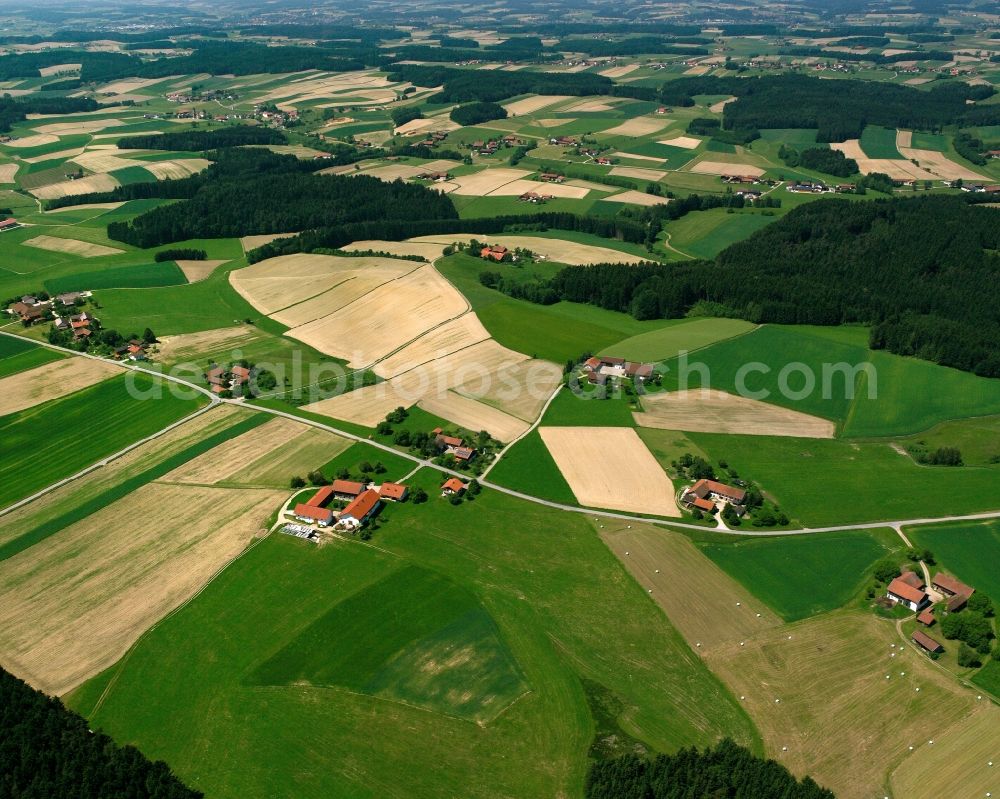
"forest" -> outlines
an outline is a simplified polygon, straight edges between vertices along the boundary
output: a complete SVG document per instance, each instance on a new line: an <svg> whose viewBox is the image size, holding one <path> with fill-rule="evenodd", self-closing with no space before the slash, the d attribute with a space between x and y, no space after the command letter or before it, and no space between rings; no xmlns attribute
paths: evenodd
<svg viewBox="0 0 1000 799"><path fill-rule="evenodd" d="M857 162L853 159L848 159L842 151L819 147L813 148L808 148L800 152L794 148L782 144L778 154L785 164L791 167L800 166L827 174L840 177L846 177L857 174L859 170Z"/></svg>
<svg viewBox="0 0 1000 799"><path fill-rule="evenodd" d="M94 100L90 98L47 97L33 97L29 96L15 98L3 95L0 99L0 132L8 132L13 125L26 119L28 114L36 113L41 114L65 114L98 110L101 106Z"/></svg>
<svg viewBox="0 0 1000 799"><path fill-rule="evenodd" d="M632 755L597 762L592 765L587 779L585 796L590 799L727 799L835 799L832 792L819 786L808 776L799 781L783 766L773 760L756 757L746 749L726 738L711 748L701 751L695 748L682 749L673 755L659 755L649 761Z"/></svg>
<svg viewBox="0 0 1000 799"><path fill-rule="evenodd" d="M551 73L520 71L514 72L467 70L445 67L402 64L395 64L388 68L390 80L409 82L422 87L442 86L442 90L428 101L436 103L465 102L475 101L496 102L521 94L562 95L580 96L609 93L614 85L611 79L601 75L585 73Z"/></svg>
<svg viewBox="0 0 1000 799"><path fill-rule="evenodd" d="M872 325L870 346L990 377L1000 377L1000 283L995 279L1000 266L1000 211L976 205L992 195L962 196L930 196L856 203L822 199L802 206L747 239L727 247L711 262L695 261L669 265L649 264L627 267L609 264L566 268L525 295L585 303L630 314L639 319L678 318L692 312L740 318L757 323L835 325L850 323Z"/></svg>
<svg viewBox="0 0 1000 799"><path fill-rule="evenodd" d="M0 667L0 796L21 799L51 799L55 797L73 797L81 799L199 799L203 793L185 787L162 761L151 762L132 746L119 747L105 734L90 731L87 720L65 708L59 700L42 694Z"/></svg>
<svg viewBox="0 0 1000 799"><path fill-rule="evenodd" d="M470 126L493 120L506 118L508 114L507 110L497 103L491 102L476 102L457 107L450 112L450 119L460 125L465 126Z"/></svg>
<svg viewBox="0 0 1000 799"><path fill-rule="evenodd" d="M802 75L782 75L745 78L704 76L679 79L665 83L660 92L660 101L670 105L690 106L694 103L693 96L703 94L737 96L737 100L726 105L723 114L723 128L729 130L747 130L777 128L817 128L819 142L834 142L859 137L866 124L939 132L946 125L970 126L1000 124L1000 105L967 104L967 100L983 100L995 94L993 87L946 81L929 90L882 82L849 79L833 81Z"/></svg>
<svg viewBox="0 0 1000 799"><path fill-rule="evenodd" d="M165 133L128 136L118 140L117 145L119 149L171 150L176 151L203 151L229 147L252 145L287 144L287 137L281 131L260 126L239 125L211 130L193 130Z"/></svg>
<svg viewBox="0 0 1000 799"><path fill-rule="evenodd" d="M196 238L218 238L292 231L370 220L396 221L457 219L457 212L448 196L419 185L398 181L387 183L370 176L317 175L312 173L329 162L302 162L290 155L277 155L265 150L221 150L213 155L219 159L203 173L179 180L122 187L109 194L143 191L150 197L165 197L184 201L157 207L129 221L108 224L109 238L143 248ZM143 190L133 188L140 185L149 187Z"/></svg>

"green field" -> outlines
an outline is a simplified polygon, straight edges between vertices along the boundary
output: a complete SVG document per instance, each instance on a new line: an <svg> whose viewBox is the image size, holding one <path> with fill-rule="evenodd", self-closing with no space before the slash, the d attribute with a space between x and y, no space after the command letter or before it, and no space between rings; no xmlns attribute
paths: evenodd
<svg viewBox="0 0 1000 799"><path fill-rule="evenodd" d="M499 485L563 504L574 506L579 504L570 487L563 477L536 429L530 433L515 445L496 465L489 474L489 479Z"/></svg>
<svg viewBox="0 0 1000 799"><path fill-rule="evenodd" d="M140 166L131 166L122 169L116 170L110 173L121 185L127 185L135 183L156 182L157 178L150 172L146 169Z"/></svg>
<svg viewBox="0 0 1000 799"><path fill-rule="evenodd" d="M681 351L694 351L710 345L722 340L747 333L754 329L754 325L745 321L732 319L698 318L700 319L678 320L674 324L626 339L598 354L625 358L629 360L655 362L677 357Z"/></svg>
<svg viewBox="0 0 1000 799"><path fill-rule="evenodd" d="M341 687L402 702L448 715L485 723L496 716L528 689L493 620L472 593L437 573L415 566L404 566L331 608L252 673L250 680L263 685L288 686ZM459 652L461 660L449 669L445 664Z"/></svg>
<svg viewBox="0 0 1000 799"><path fill-rule="evenodd" d="M866 125L860 138L860 144L863 151L869 158L878 159L901 159L902 157L896 146L896 131L874 125Z"/></svg>
<svg viewBox="0 0 1000 799"><path fill-rule="evenodd" d="M593 306L564 302L544 306L510 298L481 284L477 275L492 268L483 260L464 255L455 255L438 262L439 269L466 297L490 334L502 345L526 354L560 363L577 358L583 353L595 351L637 334L662 327L669 323L663 320L640 322L628 315L604 310ZM556 267L551 264L537 264L524 269L525 278L552 273Z"/></svg>
<svg viewBox="0 0 1000 799"><path fill-rule="evenodd" d="M996 566L1000 561L1000 520L978 522L965 522L907 528L907 534L916 546L929 548L934 554L936 562L968 584L983 592L1000 602L1000 578Z"/></svg>
<svg viewBox="0 0 1000 799"><path fill-rule="evenodd" d="M686 436L715 461L726 460L743 478L757 482L791 518L809 526L820 526L939 516L945 513L967 513L987 511L1000 507L1000 484L996 469L983 467L931 467L918 465L909 457L896 451L887 443L692 433Z"/></svg>
<svg viewBox="0 0 1000 799"><path fill-rule="evenodd" d="M0 466L0 506L5 506L74 473L183 417L204 404L204 399L178 399L154 378L137 373L109 379L73 394L0 418L0 436L4 443ZM132 381L140 392L153 392L163 388L161 396L151 401L134 400L127 391L127 381Z"/></svg>
<svg viewBox="0 0 1000 799"><path fill-rule="evenodd" d="M320 547L276 534L250 549L182 610L146 634L125 660L70 695L68 703L119 741L135 743L150 757L166 759L184 780L214 797L372 797L405 785L406 797L581 796L595 724L583 679L620 703L617 724L628 734L656 751L709 742L724 734L760 748L748 717L624 570L584 520L487 491L457 508L435 496L423 505L399 505L377 535L377 548L349 542ZM491 721L476 725L448 711L480 713L488 690L501 690L496 703L505 704L521 690L518 680L530 690ZM453 654L420 674L408 667L441 649ZM476 658L501 658L495 675L476 671ZM256 681L262 669L281 683L262 686ZM418 475L430 489L439 478L426 470ZM317 688L309 679L342 679ZM447 691L457 681L463 685L458 695ZM452 612L470 608L459 623Z"/></svg>
<svg viewBox="0 0 1000 799"><path fill-rule="evenodd" d="M876 561L900 549L903 543L892 530L884 531L859 531L740 540L721 543L696 543L702 552L787 621L794 621L841 607L851 600L870 579L870 571Z"/></svg>
<svg viewBox="0 0 1000 799"><path fill-rule="evenodd" d="M83 290L152 288L185 284L187 281L181 269L172 261L113 267L97 270L80 272L70 275L44 280L44 286L50 294Z"/></svg>
<svg viewBox="0 0 1000 799"><path fill-rule="evenodd" d="M863 328L824 328L765 325L746 335L726 340L700 351L690 364L703 363L709 367L712 388L736 392L738 372L750 363L758 365L745 373L743 383L750 396L837 422L839 434L853 438L913 434L950 419L1000 413L1000 381L987 379L913 358L905 358L880 351L868 351ZM672 387L685 385L684 374L680 374L674 361L664 383ZM805 364L815 383L806 396L796 396L808 387L808 379L799 368L789 364ZM699 387L702 376L691 369L687 383L689 388ZM785 375L789 392L782 392L780 377L786 366L790 369Z"/></svg>
<svg viewBox="0 0 1000 799"><path fill-rule="evenodd" d="M742 240L779 218L762 212L745 210L731 213L724 209L712 209L688 214L677 221L669 222L665 228L671 246L693 257L710 259L735 242Z"/></svg>
<svg viewBox="0 0 1000 799"><path fill-rule="evenodd" d="M54 350L42 347L23 339L17 339L6 336L0 336L0 378L5 377L61 359L65 356Z"/></svg>

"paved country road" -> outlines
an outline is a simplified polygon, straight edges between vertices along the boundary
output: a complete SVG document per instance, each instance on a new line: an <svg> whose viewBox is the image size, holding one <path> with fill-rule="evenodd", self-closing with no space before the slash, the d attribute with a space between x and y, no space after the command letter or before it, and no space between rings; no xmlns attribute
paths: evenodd
<svg viewBox="0 0 1000 799"><path fill-rule="evenodd" d="M465 480L468 474L446 468L393 447L330 425L280 410L248 404L241 400L226 400L218 398L207 389L182 378L166 374L131 363L124 363L77 351L40 341L30 340L34 343L73 356L90 358L119 366L126 371L140 372L179 384L207 396L210 401L209 405L142 440L97 462L81 472L59 481L8 507L0 510L0 517L88 473L103 466L146 442L161 435L219 404L234 404L246 409L288 419L333 433L346 439L365 444L410 461L417 467L424 467ZM936 523L1000 519L1000 509L973 514L889 520L809 528L785 529L768 528L752 529L731 529L724 532L731 535L748 537L802 535L841 531L924 525ZM645 517L612 511L578 507L551 501L493 483L486 478L489 468L478 481L483 487L523 500L562 511L619 521L645 523L690 530L723 532L717 529L656 517ZM16 338L25 338L1 330L0 335ZM528 431L536 429L544 410ZM554 393L544 408L556 397Z"/></svg>

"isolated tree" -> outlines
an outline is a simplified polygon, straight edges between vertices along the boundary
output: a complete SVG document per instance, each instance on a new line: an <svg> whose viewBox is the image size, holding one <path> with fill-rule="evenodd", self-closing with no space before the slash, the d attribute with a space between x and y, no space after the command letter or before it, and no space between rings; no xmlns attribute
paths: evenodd
<svg viewBox="0 0 1000 799"><path fill-rule="evenodd" d="M302 488L306 486L306 481L301 476L295 475L290 480L290 488L295 489Z"/></svg>

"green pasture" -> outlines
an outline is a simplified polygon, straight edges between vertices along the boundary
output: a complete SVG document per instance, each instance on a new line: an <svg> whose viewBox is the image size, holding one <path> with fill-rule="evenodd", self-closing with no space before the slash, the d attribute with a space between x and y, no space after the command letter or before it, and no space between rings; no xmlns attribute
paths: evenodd
<svg viewBox="0 0 1000 799"><path fill-rule="evenodd" d="M518 442L496 465L489 474L489 479L499 485L563 504L574 506L579 504L571 489L559 470L538 432L534 430Z"/></svg>
<svg viewBox="0 0 1000 799"><path fill-rule="evenodd" d="M933 553L938 566L947 570L966 583L984 592L996 601L1000 602L1000 578L996 566L1000 561L1000 521L995 520L946 523L940 525L908 527L905 532L915 546L929 548Z"/></svg>
<svg viewBox="0 0 1000 799"><path fill-rule="evenodd" d="M902 543L893 530L875 530L745 539L708 543L696 542L698 548L732 577L787 621L794 621L842 607L861 591L870 579L872 569L877 560L901 551Z"/></svg>
<svg viewBox="0 0 1000 799"><path fill-rule="evenodd" d="M964 465L979 466L993 466L1000 473L1000 416L993 415L944 422L917 434L896 440L901 446L931 452L944 447L956 448L960 451Z"/></svg>
<svg viewBox="0 0 1000 799"><path fill-rule="evenodd" d="M860 138L860 144L863 151L869 158L878 159L901 159L902 157L896 146L896 130L873 125L866 125Z"/></svg>
<svg viewBox="0 0 1000 799"><path fill-rule="evenodd" d="M686 433L688 437L714 461L725 460L743 479L755 481L790 517L807 526L823 526L939 516L944 512L960 514L988 511L1000 506L1000 482L995 469L980 467L937 467L921 466L886 443L845 441L840 439L807 439L769 436Z"/></svg>
<svg viewBox="0 0 1000 799"><path fill-rule="evenodd" d="M0 457L0 506L5 506L76 472L191 413L204 403L202 398L179 399L158 380L140 373L132 373L104 381L75 393L0 418L0 436L4 442L3 453ZM145 401L130 396L129 385L151 398Z"/></svg>
<svg viewBox="0 0 1000 799"><path fill-rule="evenodd" d="M704 211L690 213L675 221L667 223L665 229L669 245L688 255L698 258L710 259L729 246L748 237L777 219L777 215L755 210L731 210L717 208Z"/></svg>
<svg viewBox="0 0 1000 799"><path fill-rule="evenodd" d="M631 337L603 350L598 354L619 357L634 361L657 362L676 357L682 351L690 352L701 349L722 340L745 334L753 330L755 326L743 320L717 318L696 318L690 319L671 320L673 324Z"/></svg>
<svg viewBox="0 0 1000 799"><path fill-rule="evenodd" d="M186 284L187 280L180 268L172 261L151 263L114 267L90 271L85 271L45 280L43 285L50 294L82 290L98 290L111 288L124 289L153 288Z"/></svg>
<svg viewBox="0 0 1000 799"><path fill-rule="evenodd" d="M373 785L405 786L407 797L582 796L595 722L582 681L600 686L621 705L615 716L623 731L656 752L709 742L726 734L759 750L756 734L747 716L606 548L586 520L488 491L456 507L434 494L438 476L425 470L418 475L433 496L426 504L393 506L371 547L348 541L320 547L275 533L249 550L186 606L145 635L125 659L72 694L67 702L119 741L137 744L149 757L165 759L184 781L214 797L371 797ZM483 695L495 690L501 713L491 718ZM270 673L278 684L259 685L261 672Z"/></svg>
<svg viewBox="0 0 1000 799"><path fill-rule="evenodd" d="M23 339L12 339L6 336L0 336L0 378L5 377L50 363L67 357L56 351L30 343L24 342L28 346L22 347L18 346ZM10 346L7 342L14 342L14 346Z"/></svg>
<svg viewBox="0 0 1000 799"><path fill-rule="evenodd" d="M354 480L370 479L378 483L384 481L397 481L413 470L413 462L398 455L374 448L367 444L359 442L352 445L319 468L326 478L333 480L340 469L347 469ZM374 466L380 464L385 468L385 472L363 472L360 466L366 462ZM430 432L430 427L423 432Z"/></svg>
<svg viewBox="0 0 1000 799"><path fill-rule="evenodd" d="M109 173L122 185L127 185L136 183L153 182L157 180L156 176L143 167L137 166L130 166Z"/></svg>
<svg viewBox="0 0 1000 799"><path fill-rule="evenodd" d="M699 352L697 358L689 361L687 388L700 387L703 376L693 367L696 362L707 365L712 388L740 393L738 376L743 369L743 387L749 396L835 421L842 436L857 437L904 435L925 430L945 420L1000 413L1000 382L912 358L905 358L882 351L869 351L861 342L861 328L790 327L765 325L746 335L720 342ZM672 387L685 385L685 375L678 362L673 362L664 382Z"/></svg>

